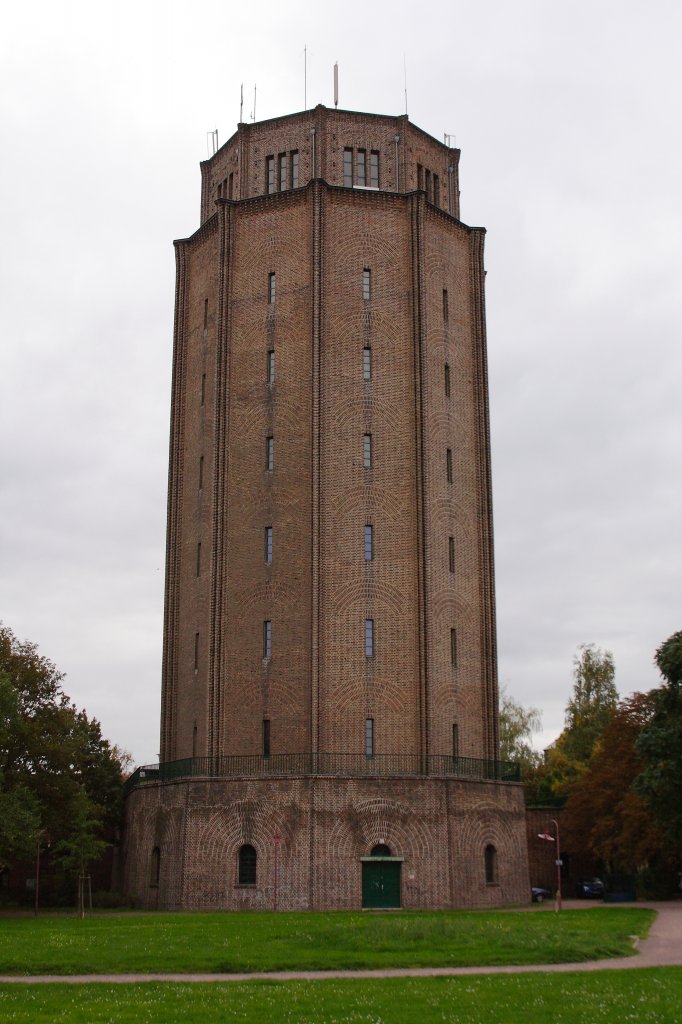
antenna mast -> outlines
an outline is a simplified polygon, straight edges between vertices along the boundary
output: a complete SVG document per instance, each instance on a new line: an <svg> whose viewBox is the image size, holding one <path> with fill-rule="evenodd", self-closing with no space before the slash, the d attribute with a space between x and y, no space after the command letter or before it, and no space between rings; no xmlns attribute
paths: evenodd
<svg viewBox="0 0 682 1024"><path fill-rule="evenodd" d="M403 57L404 69L404 86L405 108L405 114L408 115L407 87L406 59L406 55L404 51Z"/></svg>
<svg viewBox="0 0 682 1024"><path fill-rule="evenodd" d="M335 62L334 67L334 102L335 108L338 108L338 62Z"/></svg>
<svg viewBox="0 0 682 1024"><path fill-rule="evenodd" d="M241 124L243 121L243 105L244 99L243 88L243 84L242 82L240 92L240 110L239 123Z"/></svg>
<svg viewBox="0 0 682 1024"><path fill-rule="evenodd" d="M304 110L307 109L307 43L304 46Z"/></svg>

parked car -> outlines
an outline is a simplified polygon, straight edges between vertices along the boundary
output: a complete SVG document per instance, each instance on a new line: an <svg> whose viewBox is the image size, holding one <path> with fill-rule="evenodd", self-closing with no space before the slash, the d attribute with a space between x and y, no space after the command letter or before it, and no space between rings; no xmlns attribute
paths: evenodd
<svg viewBox="0 0 682 1024"><path fill-rule="evenodd" d="M548 899L552 899L552 893L547 889L540 887L532 887L531 892L531 896L532 902L541 903Z"/></svg>
<svg viewBox="0 0 682 1024"><path fill-rule="evenodd" d="M592 879L578 882L576 888L576 895L578 898L591 899L604 899L605 887L603 882L597 878Z"/></svg>

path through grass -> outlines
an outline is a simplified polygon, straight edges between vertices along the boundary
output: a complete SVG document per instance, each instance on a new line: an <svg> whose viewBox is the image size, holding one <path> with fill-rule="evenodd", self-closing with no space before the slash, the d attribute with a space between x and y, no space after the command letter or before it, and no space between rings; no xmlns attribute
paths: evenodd
<svg viewBox="0 0 682 1024"><path fill-rule="evenodd" d="M486 965L573 962L626 955L632 952L631 935L645 935L654 916L651 910L636 908L597 908L589 910L554 912L403 912L399 914L321 913L265 913L101 915L80 920L74 917L5 917L0 922L0 974L170 972L240 972L311 969Z"/></svg>

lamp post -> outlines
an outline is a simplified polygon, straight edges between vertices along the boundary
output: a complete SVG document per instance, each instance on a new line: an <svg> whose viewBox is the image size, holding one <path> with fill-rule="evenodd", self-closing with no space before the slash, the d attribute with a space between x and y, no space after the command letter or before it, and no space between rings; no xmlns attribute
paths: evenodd
<svg viewBox="0 0 682 1024"><path fill-rule="evenodd" d="M552 842L556 842L556 857L555 861L557 874L556 907L556 912L560 911L562 906L561 883L561 868L562 864L560 846L560 833L559 824L556 819L551 819L550 823L554 825L555 829L555 836L548 833L542 833L538 834L538 838L544 841Z"/></svg>

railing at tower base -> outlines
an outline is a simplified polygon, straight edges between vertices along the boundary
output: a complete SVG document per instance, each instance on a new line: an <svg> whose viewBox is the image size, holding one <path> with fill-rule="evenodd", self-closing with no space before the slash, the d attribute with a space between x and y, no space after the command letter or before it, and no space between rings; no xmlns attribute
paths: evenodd
<svg viewBox="0 0 682 1024"><path fill-rule="evenodd" d="M188 758L137 768L125 782L124 795L140 785L194 778L211 779L303 777L308 776L389 778L394 777L447 777L483 781L520 782L520 766L517 762L497 761L445 755L424 756L405 754L399 755L387 754L370 757L359 754L329 753L304 754L242 755Z"/></svg>

